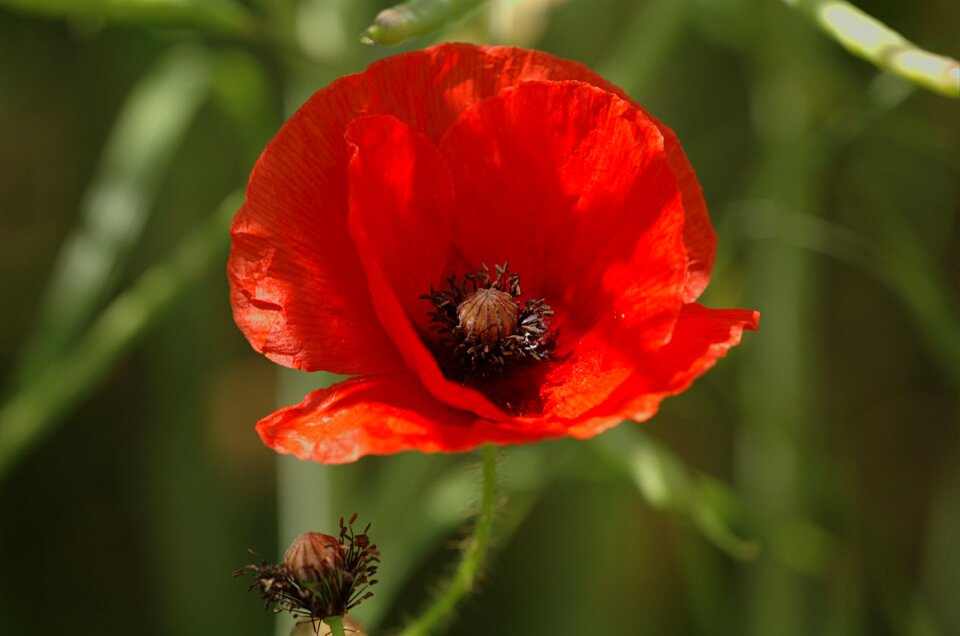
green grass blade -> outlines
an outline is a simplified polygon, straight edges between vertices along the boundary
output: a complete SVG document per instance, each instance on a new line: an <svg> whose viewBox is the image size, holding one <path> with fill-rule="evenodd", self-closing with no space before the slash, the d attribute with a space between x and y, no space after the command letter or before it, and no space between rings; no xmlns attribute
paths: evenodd
<svg viewBox="0 0 960 636"><path fill-rule="evenodd" d="M256 31L256 24L253 15L240 5L228 0L0 0L0 7L28 15L52 18L83 19L158 27L167 27L195 29L221 35L244 37L253 35Z"/></svg>
<svg viewBox="0 0 960 636"><path fill-rule="evenodd" d="M756 540L745 537L743 529L749 526L744 507L729 488L717 480L689 469L665 447L641 431L624 431L611 433L598 439L590 446L602 455L603 459L612 463L614 468L633 482L644 499L654 508L680 514L688 518L706 539L727 554L739 560L752 560L758 556L760 547Z"/></svg>
<svg viewBox="0 0 960 636"><path fill-rule="evenodd" d="M901 300L908 309L930 353L938 362L946 375L960 381L960 309L945 278L929 260L918 241L909 231L902 227L892 230L884 243L878 243L861 234L832 222L806 214L795 213L777 214L759 207L742 213L740 222L746 234L747 228L765 227L780 241L849 264L876 278ZM882 201L877 200L874 205L882 207ZM887 217L895 220L894 212Z"/></svg>
<svg viewBox="0 0 960 636"><path fill-rule="evenodd" d="M877 66L930 90L949 97L960 98L960 61L927 51L908 41L901 35L851 4L840 0L784 0L789 4L804 12L828 35L853 54Z"/></svg>
<svg viewBox="0 0 960 636"><path fill-rule="evenodd" d="M622 35L612 48L612 52L597 67L597 72L606 79L620 87L629 95L638 98L653 85L675 47L679 45L689 23L690 12L687 0L658 0L641 3L634 12Z"/></svg>
<svg viewBox="0 0 960 636"><path fill-rule="evenodd" d="M209 94L210 72L208 60L203 51L193 47L171 49L133 90L119 115L107 142L97 173L81 204L79 225L66 240L53 270L40 314L22 350L15 381L21 386L28 384L61 353L85 326L112 288L131 250L140 237L153 205L162 175L201 105Z"/></svg>
<svg viewBox="0 0 960 636"><path fill-rule="evenodd" d="M94 387L122 354L138 341L163 313L221 254L225 254L229 240L228 228L232 218L242 201L242 192L233 192L221 203L214 215L187 237L173 254L144 273L135 284L114 300L68 352L59 359L57 364L48 366L35 380L15 394L0 409L0 480L4 477L24 454L50 432L68 410Z"/></svg>

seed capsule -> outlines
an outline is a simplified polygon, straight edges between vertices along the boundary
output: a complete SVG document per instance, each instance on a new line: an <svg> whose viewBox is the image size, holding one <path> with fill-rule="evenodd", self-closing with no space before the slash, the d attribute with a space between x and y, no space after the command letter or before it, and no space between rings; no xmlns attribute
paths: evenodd
<svg viewBox="0 0 960 636"><path fill-rule="evenodd" d="M291 543L284 556L284 563L294 576L301 581L318 580L333 570L342 569L344 564L344 556L342 547L338 539L332 536L317 532L307 532L301 534Z"/></svg>
<svg viewBox="0 0 960 636"><path fill-rule="evenodd" d="M513 302L512 296L508 293L500 290L488 288L482 288L477 290L463 301L457 308L458 322L465 333L478 336L485 344L490 345L513 334L516 328L519 311L518 305Z"/></svg>

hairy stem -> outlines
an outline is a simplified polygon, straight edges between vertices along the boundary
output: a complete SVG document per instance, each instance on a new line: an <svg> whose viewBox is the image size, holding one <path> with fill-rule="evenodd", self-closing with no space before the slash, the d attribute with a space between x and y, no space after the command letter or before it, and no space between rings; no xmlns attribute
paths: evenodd
<svg viewBox="0 0 960 636"><path fill-rule="evenodd" d="M473 533L468 542L457 570L447 586L425 611L402 631L400 636L424 636L431 634L450 618L453 611L465 595L473 590L476 579L487 552L492 529L496 497L496 463L497 449L493 444L487 444L482 449L483 480L481 502Z"/></svg>

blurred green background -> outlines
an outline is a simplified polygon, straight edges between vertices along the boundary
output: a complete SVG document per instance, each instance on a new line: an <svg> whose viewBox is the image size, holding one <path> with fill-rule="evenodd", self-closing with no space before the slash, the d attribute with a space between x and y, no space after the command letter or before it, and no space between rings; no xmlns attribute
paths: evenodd
<svg viewBox="0 0 960 636"><path fill-rule="evenodd" d="M589 442L553 442L503 451L501 506L494 552L481 586L450 625L450 634L960 635L960 337L960 102L914 87L846 53L797 8L774 0L499 0L438 31L394 48L359 45L359 35L386 3L370 0L112 1L0 0L0 267L4 311L0 316L0 634L287 634L230 573L251 560L248 547L273 560L293 535L308 529L332 532L339 516L357 512L383 550L382 584L356 614L374 633L388 633L414 614L452 566L479 488L476 457L409 454L329 468L276 457L253 433L254 421L332 378L279 369L251 350L232 322L224 273L229 217L261 147L308 94L384 55L449 39L523 45L582 61L617 83L677 132L699 175L720 237L720 253L706 305L759 309L762 329L647 424L622 426ZM952 0L863 0L857 5L926 48L957 58L960 4Z"/></svg>

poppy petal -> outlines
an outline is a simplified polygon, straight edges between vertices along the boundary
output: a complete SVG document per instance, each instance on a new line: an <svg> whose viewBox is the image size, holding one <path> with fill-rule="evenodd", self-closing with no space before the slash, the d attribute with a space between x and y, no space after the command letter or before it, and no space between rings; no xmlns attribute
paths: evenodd
<svg viewBox="0 0 960 636"><path fill-rule="evenodd" d="M615 96L579 82L526 82L465 110L439 143L453 177L457 198L453 234L456 251L475 266L510 261L512 270L519 272L526 296L545 297L577 334L584 334L598 321L616 312L621 325L646 327L645 342L654 350L668 337L681 304L679 293L686 275L682 237L683 211L673 174L665 157L660 133L642 113Z"/></svg>
<svg viewBox="0 0 960 636"><path fill-rule="evenodd" d="M447 166L432 142L392 116L374 115L359 118L350 124L345 135L351 154L349 170L350 208L349 225L354 236L361 235L363 246L380 266L407 315L424 334L428 329L430 303L422 298L432 286L438 286L452 245L454 197L452 180Z"/></svg>
<svg viewBox="0 0 960 636"><path fill-rule="evenodd" d="M689 263L683 301L692 303L708 284L716 252L717 238L710 221L701 188L690 163L672 130L650 115L620 89L580 63L555 57L547 53L510 47L482 47L459 43L445 43L426 49L388 58L370 66L365 72L369 94L369 112L390 113L436 141L466 107L496 95L504 89L532 80L564 81L573 80L584 82L625 99L650 118L663 135L667 159L676 177L686 215L684 241Z"/></svg>
<svg viewBox="0 0 960 636"><path fill-rule="evenodd" d="M265 444L280 453L293 454L300 459L328 463L346 463L365 455L383 455L408 450L428 452L445 452L464 451L484 443L511 444L537 441L546 437L558 437L565 434L563 427L555 423L535 428L522 427L510 422L489 422L471 413L453 408L436 400L425 391L418 378L410 374L352 378L309 394L301 404L284 408L261 420L257 425L257 431Z"/></svg>
<svg viewBox="0 0 960 636"><path fill-rule="evenodd" d="M712 309L693 303L684 306L670 342L654 355L614 392L606 402L587 414L583 420L573 425L569 430L572 436L583 438L590 437L627 419L643 421L653 416L664 398L685 391L699 377L715 365L718 359L725 356L729 349L739 344L744 330L754 331L758 328L759 312L736 309Z"/></svg>
<svg viewBox="0 0 960 636"><path fill-rule="evenodd" d="M324 369L363 376L309 395L301 405L278 411L257 426L265 442L278 450L329 463L403 450L464 450L483 442L518 443L565 435L587 438L628 418L648 419L664 397L682 391L739 340L743 329L756 329L755 312L707 309L692 303L708 282L717 243L696 177L674 134L616 88L580 64L521 49L445 44L383 60L318 92L294 115L264 152L251 177L247 198L232 227L233 245L228 268L235 319L254 347L275 361L301 369ZM555 357L545 363L516 368L477 391L446 379L426 344L428 306L418 298L448 274L462 274L507 260L521 276L525 298L545 298L554 308Z"/></svg>
<svg viewBox="0 0 960 636"><path fill-rule="evenodd" d="M359 118L348 128L347 138L353 152L349 167L350 199L349 227L365 269L377 316L409 367L422 381L427 390L443 402L492 419L509 419L479 392L446 379L422 338L427 329L429 304L419 297L440 282L440 273L451 246L453 195L451 180L443 160L431 141L393 117L378 115Z"/></svg>
<svg viewBox="0 0 960 636"><path fill-rule="evenodd" d="M503 66L514 70L501 77L502 87L536 79L553 81L574 80L584 82L621 97L643 113L657 126L663 137L667 159L674 173L681 195L686 218L684 228L684 244L688 257L687 278L683 294L683 302L693 302L707 286L716 255L717 237L710 220L701 187L693 169L674 132L653 116L641 105L630 98L623 90L609 82L581 63L556 57L540 51L525 51L509 47L491 47L484 50L485 58L504 61Z"/></svg>
<svg viewBox="0 0 960 636"><path fill-rule="evenodd" d="M344 374L382 373L403 369L402 360L376 320L361 264L347 229L346 154L342 138L330 139L354 115L351 104L330 99L321 99L294 114L263 153L251 175L246 199L231 225L232 247L227 268L235 320L254 348L279 364L310 371L321 369Z"/></svg>
<svg viewBox="0 0 960 636"><path fill-rule="evenodd" d="M684 213L674 177L664 153L662 136L646 116L618 97L580 82L526 82L465 110L439 143L454 179L457 198L454 237L457 252L475 265L509 262L512 270L521 274L521 284L527 297L543 297L556 311L555 328L559 336L557 357L566 359L544 386L546 410L559 409L563 417L575 417L601 402L634 371L637 358L654 352L669 338L682 304L686 259L683 244Z"/></svg>
<svg viewBox="0 0 960 636"><path fill-rule="evenodd" d="M342 138L348 123L362 113L388 113L437 140L466 107L495 95L503 89L530 80L580 80L625 98L623 92L583 65L539 52L507 47L481 47L465 44L443 44L424 50L391 57L371 65L366 71L339 79L312 96L269 144L251 176L247 199L232 227L234 242L228 266L235 320L254 348L280 364L306 370L324 369L341 373L357 374L395 370L400 360L371 319L370 300L350 244L345 238L347 148ZM651 117L663 135L667 158L675 173L686 213L684 240L689 262L684 301L693 301L707 283L714 256L716 240L695 175L673 132Z"/></svg>

